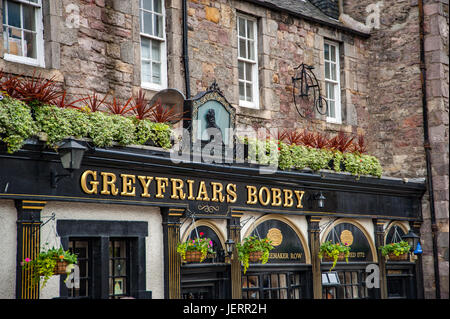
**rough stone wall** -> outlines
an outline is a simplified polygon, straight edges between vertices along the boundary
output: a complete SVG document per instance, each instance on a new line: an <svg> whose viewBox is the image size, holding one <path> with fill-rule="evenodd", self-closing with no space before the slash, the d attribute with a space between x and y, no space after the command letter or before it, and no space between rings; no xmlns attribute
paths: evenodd
<svg viewBox="0 0 450 319"><path fill-rule="evenodd" d="M7 73L29 76L36 70L48 79L55 75L55 80L59 81L68 94L78 98L96 92L102 95L109 93L125 101L135 92L139 89L141 81L140 60L139 0L124 1L116 0L50 0L43 3L45 63L45 68L37 68L27 65L0 60L0 68ZM182 90L184 84L183 77L178 75L183 72L181 68L181 1L166 1L166 30L168 65L169 81L169 86ZM0 42L0 53L3 57L3 41ZM147 91L147 97L150 98L155 92ZM75 24L78 19L79 25Z"/></svg>
<svg viewBox="0 0 450 319"><path fill-rule="evenodd" d="M375 154L381 161L387 175L410 178L411 177L427 177L424 143L423 109L420 70L419 8L417 0L405 1L383 0L380 18L380 29L372 31L367 43L370 56L368 87L371 117L369 127L371 143L377 146ZM448 1L424 1L425 25L425 58L429 127L434 194L437 224L437 240L440 275L441 297L448 298L448 221L449 217L448 194L448 22ZM425 194L422 207L423 219L421 230L421 240L424 252L423 259L425 298L435 298L434 267L430 205L428 195ZM376 1L359 1L346 0L344 4L344 12L364 24L367 14L366 7Z"/></svg>
<svg viewBox="0 0 450 319"><path fill-rule="evenodd" d="M449 8L448 1L434 0L425 2L424 7L425 48L426 84L427 90L428 120L430 139L435 211L437 232L436 237L437 242L441 293L441 298L449 298L449 172L449 101L448 97L449 91Z"/></svg>
<svg viewBox="0 0 450 319"><path fill-rule="evenodd" d="M237 130L251 127L284 128L305 128L334 133L340 130L353 133L365 132L368 127L369 110L367 106L367 69L369 62L365 39L274 11L243 1L219 0L215 1L203 0L189 0L188 5L189 43L189 55L192 95L205 90L215 78L228 100L237 110ZM324 117L305 121L295 110L292 93L293 89L292 80L295 68L303 62L315 66L314 72L323 87L324 71L323 48L325 39L332 40L340 43L342 125L327 123ZM246 14L257 18L258 28L258 53L260 108L256 110L239 106L238 84L236 18L236 13Z"/></svg>

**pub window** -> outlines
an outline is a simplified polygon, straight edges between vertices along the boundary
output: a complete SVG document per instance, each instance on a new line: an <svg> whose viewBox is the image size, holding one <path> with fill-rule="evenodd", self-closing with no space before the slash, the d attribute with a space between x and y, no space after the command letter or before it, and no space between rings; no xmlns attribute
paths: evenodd
<svg viewBox="0 0 450 319"><path fill-rule="evenodd" d="M267 272L262 273L245 275L242 278L242 299L299 299L304 298L304 292L306 285L306 280L300 272L283 272L279 273Z"/></svg>
<svg viewBox="0 0 450 319"><path fill-rule="evenodd" d="M73 285L73 287L68 290L68 298L83 298L92 297L92 283L93 285L92 277L93 273L92 260L92 240L88 239L71 239L69 242L69 251L77 255L77 265L79 268L79 286Z"/></svg>
<svg viewBox="0 0 450 319"><path fill-rule="evenodd" d="M357 270L353 271L338 271L339 284L334 286L323 286L323 299L365 299L369 297L368 290L364 283L366 275L364 270Z"/></svg>
<svg viewBox="0 0 450 319"><path fill-rule="evenodd" d="M324 52L325 74L325 97L328 104L328 108L327 121L340 124L341 122L341 108L340 85L340 73L339 52L339 48L338 44L333 42L325 41L324 44Z"/></svg>
<svg viewBox="0 0 450 319"><path fill-rule="evenodd" d="M259 95L258 72L257 32L257 19L250 17L241 15L237 15L237 22L238 48L238 67L239 89L239 105L244 107L259 108Z"/></svg>
<svg viewBox="0 0 450 319"><path fill-rule="evenodd" d="M120 239L110 239L109 246L109 297L113 299L129 295L130 293L130 254L129 256L130 248L130 243L128 240Z"/></svg>
<svg viewBox="0 0 450 319"><path fill-rule="evenodd" d="M143 88L158 90L163 89L167 87L167 64L166 47L165 24L165 15L164 0L140 0L140 23L141 57L141 84Z"/></svg>
<svg viewBox="0 0 450 319"><path fill-rule="evenodd" d="M4 59L9 61L43 67L44 65L44 49L42 15L42 4L41 0L3 0L3 17Z"/></svg>

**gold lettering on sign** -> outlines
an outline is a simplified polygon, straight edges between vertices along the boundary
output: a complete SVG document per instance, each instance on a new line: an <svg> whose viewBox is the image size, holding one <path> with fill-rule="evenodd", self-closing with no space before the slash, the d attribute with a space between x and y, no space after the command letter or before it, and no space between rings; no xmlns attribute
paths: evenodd
<svg viewBox="0 0 450 319"><path fill-rule="evenodd" d="M172 193L171 198L174 199L180 199L184 200L186 196L186 195L183 190L184 183L183 180L175 178L171 178L172 186Z"/></svg>
<svg viewBox="0 0 450 319"><path fill-rule="evenodd" d="M228 203L232 203L236 202L237 198L236 189L236 185L234 184L228 184L226 187L227 197L227 201Z"/></svg>
<svg viewBox="0 0 450 319"><path fill-rule="evenodd" d="M284 194L284 202L283 207L292 207L293 205L293 191L289 189L285 189L283 190Z"/></svg>
<svg viewBox="0 0 450 319"><path fill-rule="evenodd" d="M133 185L135 184L135 175L133 175L121 174L122 182L122 190L121 195L124 196L134 196L136 195L135 188Z"/></svg>
<svg viewBox="0 0 450 319"><path fill-rule="evenodd" d="M166 189L165 187L168 186L168 178L160 177L155 177L155 179L157 183L157 189L155 197L158 198L164 198L164 193Z"/></svg>
<svg viewBox="0 0 450 319"><path fill-rule="evenodd" d="M201 181L199 187L197 196L196 200L210 201L210 197L209 199L205 183L204 181Z"/></svg>
<svg viewBox="0 0 450 319"><path fill-rule="evenodd" d="M282 205L281 190L277 188L272 188L272 206L280 206Z"/></svg>
<svg viewBox="0 0 450 319"><path fill-rule="evenodd" d="M83 191L88 194L97 194L99 182L97 180L97 171L87 170L82 174L81 179L81 186ZM93 180L89 182L91 186L90 190L87 185L87 177L91 175Z"/></svg>
<svg viewBox="0 0 450 319"><path fill-rule="evenodd" d="M103 183L102 188L101 194L104 195L112 195L116 196L119 192L115 184L116 180L116 176L114 173L102 172L101 171L102 178L103 176L102 185Z"/></svg>
<svg viewBox="0 0 450 319"><path fill-rule="evenodd" d="M187 180L186 182L188 185L188 195L187 199L190 200L195 200L194 194L193 187L195 181L193 180Z"/></svg>
<svg viewBox="0 0 450 319"><path fill-rule="evenodd" d="M151 176L138 176L138 178L141 184L143 190L141 196L142 197L146 197L146 198L150 197L149 190L150 185L153 180L153 177Z"/></svg>
<svg viewBox="0 0 450 319"><path fill-rule="evenodd" d="M247 199L247 204L256 204L258 200L257 195L257 188L254 186L250 186L248 185L246 186L248 191L247 194L248 194Z"/></svg>
<svg viewBox="0 0 450 319"><path fill-rule="evenodd" d="M296 195L297 199L297 203L298 203L296 207L299 208L303 208L302 201L303 196L305 192L304 191L300 191L296 190L294 192Z"/></svg>
<svg viewBox="0 0 450 319"><path fill-rule="evenodd" d="M271 199L270 192L268 188L264 186L260 188L259 193L259 200L261 205L266 206L270 203ZM263 191L265 194L265 196L264 197L263 195ZM264 198L265 197L265 200Z"/></svg>
<svg viewBox="0 0 450 319"><path fill-rule="evenodd" d="M212 196L211 201L216 202L223 202L225 199L222 193L223 189L223 185L220 183L215 182L211 182L212 190Z"/></svg>

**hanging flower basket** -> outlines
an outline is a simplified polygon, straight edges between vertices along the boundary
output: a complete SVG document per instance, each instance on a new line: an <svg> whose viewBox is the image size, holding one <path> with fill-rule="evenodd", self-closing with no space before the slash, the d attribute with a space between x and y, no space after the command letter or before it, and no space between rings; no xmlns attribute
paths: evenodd
<svg viewBox="0 0 450 319"><path fill-rule="evenodd" d="M345 260L348 264L348 258L350 250L350 246L346 243L342 244L338 243L334 243L331 241L327 241L321 244L319 254L318 254L322 261L333 261L332 267L328 270L331 271L335 267L337 262Z"/></svg>
<svg viewBox="0 0 450 319"><path fill-rule="evenodd" d="M408 260L409 254L411 248L409 244L405 241L401 241L396 243L392 243L379 247L382 253L382 255L389 259L391 261L403 261Z"/></svg>
<svg viewBox="0 0 450 319"><path fill-rule="evenodd" d="M410 254L406 253L398 255L393 254L395 253L391 253L387 255L388 259L388 260L393 261L407 261L409 256L408 255Z"/></svg>
<svg viewBox="0 0 450 319"><path fill-rule="evenodd" d="M64 251L63 248L52 248L47 250L40 252L37 258L32 260L29 258L24 259L21 264L24 270L31 270L32 274L32 281L33 285L38 284L42 278L43 281L42 284L42 289L46 284L47 282L52 276L66 274L66 267L71 264L76 264L77 260L77 256L69 251Z"/></svg>
<svg viewBox="0 0 450 319"><path fill-rule="evenodd" d="M249 262L255 263L259 262L263 264L267 263L269 255L269 251L273 249L272 241L267 238L261 239L255 236L251 236L244 239L243 243L237 243L236 247L238 252L238 259L242 262L244 269L244 275L249 267Z"/></svg>
<svg viewBox="0 0 450 319"><path fill-rule="evenodd" d="M208 253L214 254L215 253L212 249L213 243L210 238L203 238L199 237L192 240L190 239L184 242L177 245L177 251L181 257L183 262L187 262L196 263L202 262L206 257ZM200 232L199 236L203 236L204 232Z"/></svg>

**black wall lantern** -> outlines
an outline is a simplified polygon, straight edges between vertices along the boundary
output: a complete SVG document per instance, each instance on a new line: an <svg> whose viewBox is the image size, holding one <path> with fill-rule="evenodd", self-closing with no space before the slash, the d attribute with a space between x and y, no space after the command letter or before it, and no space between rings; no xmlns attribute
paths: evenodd
<svg viewBox="0 0 450 319"><path fill-rule="evenodd" d="M312 71L314 67L303 63L294 69L296 73L294 77L292 77L293 87L293 92L294 104L301 117L308 118L313 117L315 109L319 114L324 115L328 113L328 105L326 99L322 96L319 83L315 75Z"/></svg>
<svg viewBox="0 0 450 319"><path fill-rule="evenodd" d="M227 239L225 243L225 247L227 254L228 257L232 258L234 247L235 246L235 242L231 239Z"/></svg>
<svg viewBox="0 0 450 319"><path fill-rule="evenodd" d="M314 200L318 201L317 202L318 209L319 208L324 208L325 204L326 197L325 197L321 191L320 192L314 195Z"/></svg>
<svg viewBox="0 0 450 319"><path fill-rule="evenodd" d="M402 239L408 242L409 246L411 247L409 251L414 252L416 248L419 241L420 237L417 235L410 229L408 233L402 236Z"/></svg>
<svg viewBox="0 0 450 319"><path fill-rule="evenodd" d="M80 169L82 159L87 148L82 145L76 141L72 139L68 139L58 148L58 152L63 168L70 172L67 174L58 174L53 169L51 172L51 187L56 189L58 181L65 177L72 176L74 170Z"/></svg>

